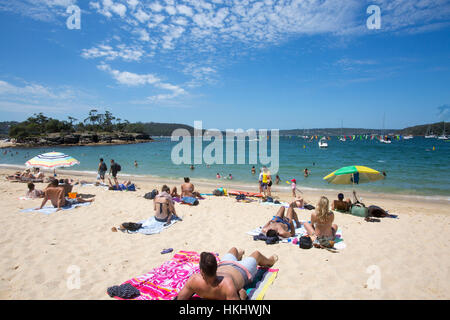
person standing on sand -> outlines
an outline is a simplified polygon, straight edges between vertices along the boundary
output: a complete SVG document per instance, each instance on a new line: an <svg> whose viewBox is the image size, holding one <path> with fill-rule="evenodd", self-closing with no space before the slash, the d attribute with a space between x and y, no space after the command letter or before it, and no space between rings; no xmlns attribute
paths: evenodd
<svg viewBox="0 0 450 320"><path fill-rule="evenodd" d="M120 184L119 183L117 179L117 174L121 169L120 165L116 163L115 162L112 158L111 160L110 171L110 175L111 173L113 177L116 185Z"/></svg>
<svg viewBox="0 0 450 320"><path fill-rule="evenodd" d="M296 196L296 179L292 179L291 182L292 194L295 199Z"/></svg>
<svg viewBox="0 0 450 320"><path fill-rule="evenodd" d="M106 165L104 162L103 158L100 158L100 160L98 168L98 176L97 180L102 180L103 184L105 181L105 174L107 170L107 166Z"/></svg>

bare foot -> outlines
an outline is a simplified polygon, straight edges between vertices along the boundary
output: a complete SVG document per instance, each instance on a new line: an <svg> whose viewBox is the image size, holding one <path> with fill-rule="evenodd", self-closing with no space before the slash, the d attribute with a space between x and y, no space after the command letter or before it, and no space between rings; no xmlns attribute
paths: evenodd
<svg viewBox="0 0 450 320"><path fill-rule="evenodd" d="M110 230L113 232L118 232L117 228L115 227L114 227Z"/></svg>
<svg viewBox="0 0 450 320"><path fill-rule="evenodd" d="M271 260L273 260L273 263L268 267L272 267L279 259L278 255L274 254L271 256Z"/></svg>

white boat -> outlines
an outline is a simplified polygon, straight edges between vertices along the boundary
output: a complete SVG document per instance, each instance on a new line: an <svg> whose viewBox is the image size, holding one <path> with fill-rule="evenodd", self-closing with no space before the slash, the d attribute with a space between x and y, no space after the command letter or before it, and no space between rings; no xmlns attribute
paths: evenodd
<svg viewBox="0 0 450 320"><path fill-rule="evenodd" d="M389 138L385 139L384 137L381 137L379 141L382 143L389 144L393 143L392 142Z"/></svg>
<svg viewBox="0 0 450 320"><path fill-rule="evenodd" d="M444 125L443 134L437 138L440 140L448 140L449 138L445 133L445 122L444 120Z"/></svg>
<svg viewBox="0 0 450 320"><path fill-rule="evenodd" d="M427 133L426 131L425 138L429 139L432 138L437 138L437 135L433 134L430 129L431 129L431 126L428 126Z"/></svg>
<svg viewBox="0 0 450 320"><path fill-rule="evenodd" d="M345 142L346 140L344 137L340 137L339 139L340 141Z"/></svg>
<svg viewBox="0 0 450 320"><path fill-rule="evenodd" d="M381 135L379 140L381 143L390 144L391 144L392 141L391 140L389 137L385 137L384 135L385 134ZM383 134L385 131L385 114L384 112L383 119Z"/></svg>
<svg viewBox="0 0 450 320"><path fill-rule="evenodd" d="M403 137L404 140L408 140L413 138L413 135L408 135Z"/></svg>
<svg viewBox="0 0 450 320"><path fill-rule="evenodd" d="M328 144L326 139L325 138L321 138L318 143L320 149L321 148L328 148Z"/></svg>

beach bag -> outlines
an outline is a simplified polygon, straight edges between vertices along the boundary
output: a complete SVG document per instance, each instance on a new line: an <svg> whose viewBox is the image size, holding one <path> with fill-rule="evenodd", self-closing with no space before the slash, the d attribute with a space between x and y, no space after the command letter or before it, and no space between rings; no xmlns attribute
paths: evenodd
<svg viewBox="0 0 450 320"><path fill-rule="evenodd" d="M303 206L305 207L303 208L310 210L314 210L315 208L313 205L307 204Z"/></svg>
<svg viewBox="0 0 450 320"><path fill-rule="evenodd" d="M213 189L213 194L216 196L223 196L224 194L224 192L222 190L216 189L214 191Z"/></svg>
<svg viewBox="0 0 450 320"><path fill-rule="evenodd" d="M130 184L127 188L128 191L136 191L135 186L134 184Z"/></svg>
<svg viewBox="0 0 450 320"><path fill-rule="evenodd" d="M353 204L350 211L350 214L361 217L367 217L368 215L368 208L366 208L363 204L359 203L355 203L357 204Z"/></svg>
<svg viewBox="0 0 450 320"><path fill-rule="evenodd" d="M299 240L299 248L305 249L309 249L312 248L313 244L311 238L308 236L301 236Z"/></svg>
<svg viewBox="0 0 450 320"><path fill-rule="evenodd" d="M135 231L139 230L142 226L142 224L138 223L128 222L126 222L121 225L127 230L131 231Z"/></svg>
<svg viewBox="0 0 450 320"><path fill-rule="evenodd" d="M246 195L240 194L236 196L236 200L245 200L246 197L244 196Z"/></svg>
<svg viewBox="0 0 450 320"><path fill-rule="evenodd" d="M193 197L183 197L182 200L183 203L195 206L199 204L199 203L198 199L197 199Z"/></svg>
<svg viewBox="0 0 450 320"><path fill-rule="evenodd" d="M151 200L153 200L156 196L158 194L158 190L155 189L150 192L145 194L144 197L145 198Z"/></svg>
<svg viewBox="0 0 450 320"><path fill-rule="evenodd" d="M271 197L267 197L266 202L272 202L273 204L273 198Z"/></svg>

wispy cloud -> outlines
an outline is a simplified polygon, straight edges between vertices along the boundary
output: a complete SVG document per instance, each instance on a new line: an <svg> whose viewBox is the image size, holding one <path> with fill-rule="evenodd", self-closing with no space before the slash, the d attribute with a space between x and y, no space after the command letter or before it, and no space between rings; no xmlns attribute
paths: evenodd
<svg viewBox="0 0 450 320"><path fill-rule="evenodd" d="M152 103L157 102L163 100L167 100L172 99L179 96L187 93L184 89L179 86L164 82L160 78L154 74L139 74L126 71L121 71L113 69L108 65L103 63L98 66L99 69L108 73L120 84L128 86L141 86L150 85L157 89L168 91L170 93L160 93L153 96L147 97L144 101L144 103Z"/></svg>
<svg viewBox="0 0 450 320"><path fill-rule="evenodd" d="M443 105L442 105L437 108L438 110L438 116L441 120L446 121L448 121L450 118L450 106L449 104L445 104Z"/></svg>
<svg viewBox="0 0 450 320"><path fill-rule="evenodd" d="M61 86L56 88L34 83L24 82L20 84L14 84L0 79L0 107L1 111L26 113L35 112L46 112L65 113L71 110L87 109L88 103L82 102L90 99L89 95L77 89L66 86Z"/></svg>

